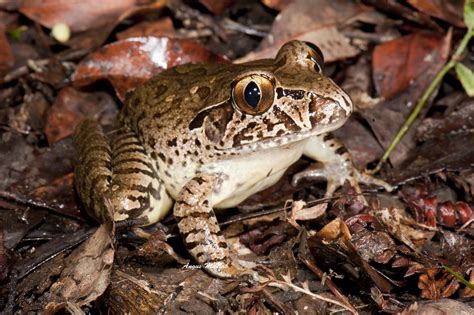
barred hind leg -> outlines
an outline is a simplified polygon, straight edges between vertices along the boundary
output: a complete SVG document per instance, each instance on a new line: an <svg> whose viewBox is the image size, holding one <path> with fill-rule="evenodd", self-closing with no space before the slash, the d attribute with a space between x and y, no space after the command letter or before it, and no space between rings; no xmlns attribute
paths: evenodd
<svg viewBox="0 0 474 315"><path fill-rule="evenodd" d="M230 257L228 246L223 235L222 235L212 207L209 203L209 198L213 191L217 180L217 176L201 174L191 180L183 187L178 196L174 209L174 215L178 223L178 227L188 251L195 259L199 263L210 273L216 276L224 278L235 277L247 271L238 265Z"/></svg>
<svg viewBox="0 0 474 315"><path fill-rule="evenodd" d="M131 131L124 129L119 129L114 133L110 148L107 139L98 125L89 119L80 124L76 131L75 142L78 151L79 159L76 168L76 185L80 196L89 212L101 221L103 205L99 202L102 196L107 196L111 202L114 212L114 220L119 221L129 219L143 219L142 225L152 224L163 218L171 208L172 200L166 191L162 181L158 177L152 161L148 156L136 135Z"/></svg>

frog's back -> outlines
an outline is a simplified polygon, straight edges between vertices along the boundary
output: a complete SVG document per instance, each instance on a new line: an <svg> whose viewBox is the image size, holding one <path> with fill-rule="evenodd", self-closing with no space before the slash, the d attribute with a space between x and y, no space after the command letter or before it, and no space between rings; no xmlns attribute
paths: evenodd
<svg viewBox="0 0 474 315"><path fill-rule="evenodd" d="M274 66L271 60L259 60L261 61L242 64L225 64L221 63L209 64L186 64L168 69L157 75L141 86L127 95L124 106L119 119L138 133L140 121L147 118L167 125L182 126L181 122L188 120L205 107L220 103L230 98L231 84L238 74L259 67L263 70L271 70ZM179 120L172 124L175 117Z"/></svg>

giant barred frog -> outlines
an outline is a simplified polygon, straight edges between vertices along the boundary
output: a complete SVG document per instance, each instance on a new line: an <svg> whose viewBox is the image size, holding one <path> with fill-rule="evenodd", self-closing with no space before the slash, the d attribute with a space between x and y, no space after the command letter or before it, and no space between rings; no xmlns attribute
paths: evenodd
<svg viewBox="0 0 474 315"><path fill-rule="evenodd" d="M188 251L198 263L208 266L208 271L216 276L229 277L237 275L244 269L229 256L229 250L217 222L213 209L234 207L251 195L264 189L277 182L287 168L303 155L323 163L323 168L309 170L305 175L326 177L328 182L327 197L347 180L358 189L358 180L366 178L354 169L346 150L327 133L343 125L353 110L351 100L333 81L322 74L323 60L321 52L314 44L298 41L291 41L282 46L275 59L264 59L242 64L186 64L164 71L128 95L118 119L119 127L111 137L106 137L97 124L89 120L82 122L76 130L75 142L78 153L78 163L76 169L76 186L82 201L91 214L100 219L103 213L105 196L113 207L114 220L143 219L144 225L158 222L173 208L178 227Z"/></svg>

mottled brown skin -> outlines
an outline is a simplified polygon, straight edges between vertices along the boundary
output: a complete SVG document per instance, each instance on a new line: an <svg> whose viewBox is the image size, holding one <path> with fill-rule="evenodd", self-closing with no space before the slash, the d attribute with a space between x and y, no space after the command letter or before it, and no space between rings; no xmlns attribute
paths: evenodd
<svg viewBox="0 0 474 315"><path fill-rule="evenodd" d="M112 137L111 146L95 123L87 120L79 126L75 136L79 159L76 174L77 189L87 209L97 218L101 218L103 209L102 198L107 195L114 208L115 220L143 218L146 224L157 222L167 214L174 200L174 214L189 253L212 274L222 277L232 277L244 270L231 258L224 238L221 234L213 209L235 206L249 196L275 183L289 166L304 154L323 163L324 168L308 170L303 176L324 177L328 180L328 196L347 179L358 188L357 180L362 177L352 166L349 156L335 140L329 138L324 134L338 128L346 121L352 110L352 104L348 96L332 81L321 73L322 57L313 45L293 40L282 47L275 59L259 60L244 64L187 64L164 71L128 95L119 119L120 127ZM258 86L260 97L257 106L246 97L250 82Z"/></svg>

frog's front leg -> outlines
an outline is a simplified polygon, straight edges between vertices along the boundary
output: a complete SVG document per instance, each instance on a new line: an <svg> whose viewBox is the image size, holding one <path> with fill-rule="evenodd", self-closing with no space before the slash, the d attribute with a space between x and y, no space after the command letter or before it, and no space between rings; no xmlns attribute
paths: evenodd
<svg viewBox="0 0 474 315"><path fill-rule="evenodd" d="M242 273L244 269L235 265L229 254L228 246L222 234L209 199L216 186L218 179L217 175L198 174L183 187L179 194L174 207L174 215L177 221L179 229L185 244L188 251L198 263L202 265L208 272L216 276L224 278L235 277Z"/></svg>
<svg viewBox="0 0 474 315"><path fill-rule="evenodd" d="M304 155L309 157L322 163L323 167L318 167L313 165L301 172L296 174L293 178L293 184L295 185L303 178L314 180L323 178L327 180L327 188L325 196L327 198L331 197L335 190L339 187L343 185L346 180L356 189L357 193L362 193L358 183L380 186L389 191L393 189L389 184L381 180L375 178L367 174L359 172L353 164L351 155L343 145L329 133L311 137L304 148Z"/></svg>
<svg viewBox="0 0 474 315"><path fill-rule="evenodd" d="M85 120L78 125L74 135L74 141L77 153L77 160L75 172L75 179L77 190L82 201L89 213L99 221L103 221L104 206L103 202L104 197L108 198L112 206L115 221L120 221L128 219L138 220L140 225L148 225L156 222L165 216L172 206L172 200L166 191L164 184L157 175L153 162L148 156L136 135L132 131L122 128L115 131L111 141L106 137L97 123L91 120Z"/></svg>

